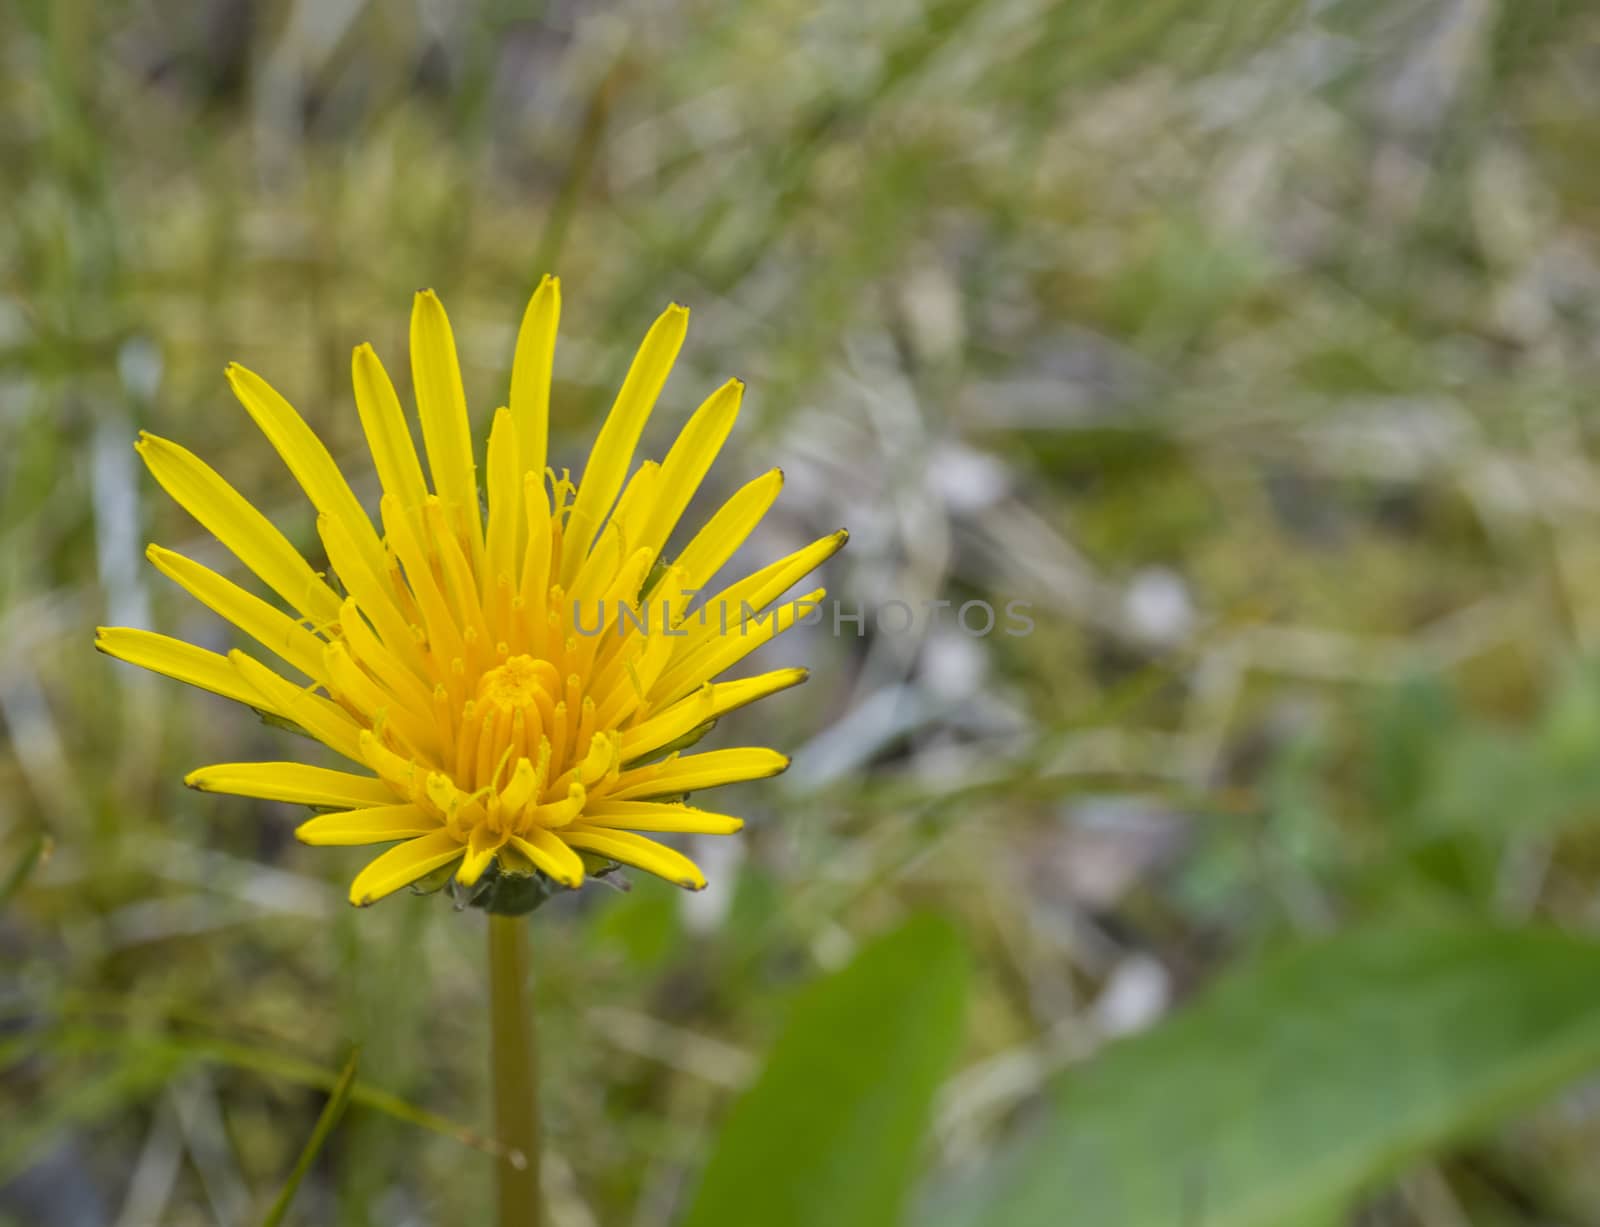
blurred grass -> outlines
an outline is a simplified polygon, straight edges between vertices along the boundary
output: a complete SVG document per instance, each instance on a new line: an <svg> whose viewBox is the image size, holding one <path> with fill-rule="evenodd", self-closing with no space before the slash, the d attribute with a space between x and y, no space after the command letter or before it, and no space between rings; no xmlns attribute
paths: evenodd
<svg viewBox="0 0 1600 1227"><path fill-rule="evenodd" d="M264 1213L321 1107L293 1081L195 1063L140 1038L187 1017L257 1053L299 1053L328 1071L359 1044L364 1082L453 1121L485 1120L483 985L475 923L433 899L351 914L340 892L357 859L299 849L288 809L187 794L181 774L203 762L278 755L283 736L219 702L121 669L87 647L96 622L143 624L223 647L220 625L152 580L139 555L147 539L217 557L137 469L129 444L142 427L191 445L310 547L311 515L226 395L220 368L235 359L273 379L345 459L361 454L348 385L349 347L371 339L403 386L408 295L433 284L451 309L479 424L502 397L517 313L546 267L567 280L552 452L576 466L638 335L668 298L694 307L690 342L646 442L657 449L703 392L736 373L751 390L713 494L776 462L790 481L760 550L848 523L854 538L826 578L847 608L931 599L1033 602L1033 635L887 634L794 636L767 657L813 667L805 693L744 715L740 736L800 748L784 782L727 799L752 825L695 900L648 881L551 905L536 928L558 1222L664 1224L682 1213L730 1094L777 1031L795 987L916 907L957 917L979 957L962 1073L944 1096L933 1168L978 1163L1056 1067L1154 1016L1244 953L1363 920L1477 916L1595 927L1599 811L1600 485L1591 457L1596 385L1597 11L1581 2L1088 3L958 0L883 5L431 6L188 0L172 5L21 2L0 16L0 865L20 867L0 920L0 996L9 1036L48 1038L83 993L127 1002L129 1044L97 1054L8 1045L0 1101L21 1174L0 1197L14 1221L208 1223ZM1600 1220L1593 1097L1578 1096L1375 1197L1371 1222L1523 1222ZM482 1222L490 1161L361 1106L359 1095L300 1194L306 1222Z"/></svg>

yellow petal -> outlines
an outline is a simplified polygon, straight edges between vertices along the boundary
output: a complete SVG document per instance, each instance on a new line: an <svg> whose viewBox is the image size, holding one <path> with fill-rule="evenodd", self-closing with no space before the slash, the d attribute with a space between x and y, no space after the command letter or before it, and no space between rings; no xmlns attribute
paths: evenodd
<svg viewBox="0 0 1600 1227"><path fill-rule="evenodd" d="M239 674L227 657L167 636L136 628L98 627L95 648L110 656L254 707L263 706L263 699Z"/></svg>
<svg viewBox="0 0 1600 1227"><path fill-rule="evenodd" d="M362 730L358 738L363 764L378 774L395 793L414 802L421 803L426 794L417 777L427 772L413 760L402 757L386 747L371 730Z"/></svg>
<svg viewBox="0 0 1600 1227"><path fill-rule="evenodd" d="M553 828L566 826L581 815L586 803L586 790L580 782L569 782L567 795L564 799L532 806L525 811L525 821L536 825L540 828Z"/></svg>
<svg viewBox="0 0 1600 1227"><path fill-rule="evenodd" d="M397 732L415 753L433 757L441 751L440 732L431 718L432 703L418 710L397 698L357 664L345 643L341 641L326 646L324 669L331 693L366 716L372 727L386 726Z"/></svg>
<svg viewBox="0 0 1600 1227"><path fill-rule="evenodd" d="M523 604L522 617L535 627L543 627L548 594L551 553L550 510L541 475L528 471L523 479L523 499L526 517L525 534L526 543L521 566L519 596Z"/></svg>
<svg viewBox="0 0 1600 1227"><path fill-rule="evenodd" d="M691 890L704 889L706 881L698 866L681 854L655 841L623 831L574 827L563 831L560 837L573 847L597 853L610 859L633 866Z"/></svg>
<svg viewBox="0 0 1600 1227"><path fill-rule="evenodd" d="M688 309L674 303L656 320L642 342L611 411L591 450L565 531L561 575L563 586L570 586L598 530L615 501L628 472L639 437L686 336Z"/></svg>
<svg viewBox="0 0 1600 1227"><path fill-rule="evenodd" d="M827 591L821 588L784 603L766 615L713 640L702 650L675 662L660 676L652 689L652 701L660 705L671 704L707 680L715 677L787 630L821 603Z"/></svg>
<svg viewBox="0 0 1600 1227"><path fill-rule="evenodd" d="M537 774L531 759L523 757L518 760L508 783L498 794L504 813L516 817L533 797L539 786Z"/></svg>
<svg viewBox="0 0 1600 1227"><path fill-rule="evenodd" d="M674 560L676 588L661 588L660 597L671 602L674 620L690 600L688 593L705 586L744 542L776 500L784 481L781 470L773 469L748 483L727 500Z"/></svg>
<svg viewBox="0 0 1600 1227"><path fill-rule="evenodd" d="M469 630L477 633L479 643L494 643L489 634L472 565L464 554L459 538L450 531L444 502L431 496L424 504L425 518L429 526L431 543L434 548L430 562L442 580L451 618L464 634Z"/></svg>
<svg viewBox="0 0 1600 1227"><path fill-rule="evenodd" d="M507 840L507 833L493 831L484 823L480 823L472 828L465 857L455 873L455 879L462 886L469 887L476 884Z"/></svg>
<svg viewBox="0 0 1600 1227"><path fill-rule="evenodd" d="M641 831L692 833L717 835L734 834L745 825L741 818L699 810L680 804L628 801L600 801L586 808L581 825L585 827L616 828Z"/></svg>
<svg viewBox="0 0 1600 1227"><path fill-rule="evenodd" d="M519 329L512 368L509 407L516 422L519 442L518 474L532 472L542 475L547 464L548 412L555 346L561 305L559 279L546 274L531 298Z"/></svg>
<svg viewBox="0 0 1600 1227"><path fill-rule="evenodd" d="M355 809L393 804L396 800L394 790L381 779L316 766L290 762L221 763L198 769L185 776L187 786L203 791L316 806L335 806Z"/></svg>
<svg viewBox="0 0 1600 1227"><path fill-rule="evenodd" d="M359 846L424 836L441 830L441 821L416 804L390 804L381 806L319 815L299 825L295 832L296 838L306 844L322 846Z"/></svg>
<svg viewBox="0 0 1600 1227"><path fill-rule="evenodd" d="M730 379L697 409L670 449L662 465L659 497L636 544L660 552L730 433L739 410L744 386L738 379Z"/></svg>
<svg viewBox="0 0 1600 1227"><path fill-rule="evenodd" d="M738 747L711 751L693 755L671 757L663 762L623 771L603 798L597 798L594 804L679 795L732 783L771 777L785 771L790 761L788 757L774 750L758 747Z"/></svg>
<svg viewBox="0 0 1600 1227"><path fill-rule="evenodd" d="M402 704L417 712L431 711L433 706L433 692L404 661L384 644L365 619L355 599L347 598L341 609L340 625L342 640L352 656L366 669Z"/></svg>
<svg viewBox="0 0 1600 1227"><path fill-rule="evenodd" d="M634 621L622 623L630 630L643 634L648 633L648 625L645 620L645 611L638 601L640 590L653 561L652 551L641 548L634 551L616 571L609 586L602 595L603 606L611 618L614 633L619 618L618 609L620 604L626 604L635 611L627 616Z"/></svg>
<svg viewBox="0 0 1600 1227"><path fill-rule="evenodd" d="M601 676L596 677L595 693L605 696L597 704L596 727L617 728L638 708L648 707L657 681L670 662L674 650L682 639L661 632L664 597L647 597L640 600L652 629L643 636L643 652L636 655L615 654ZM674 590L678 585L675 568L668 567L664 591ZM662 693L656 707L663 707L668 696Z"/></svg>
<svg viewBox="0 0 1600 1227"><path fill-rule="evenodd" d="M283 534L219 475L195 455L176 444L144 432L136 448L160 485L240 560L294 608L322 624L337 617L339 597L310 566Z"/></svg>
<svg viewBox="0 0 1600 1227"><path fill-rule="evenodd" d="M482 532L469 421L456 347L449 321L437 296L429 289L416 294L411 322L410 343L414 383L424 440L435 490L450 506L451 516L469 543L474 561L482 554Z"/></svg>
<svg viewBox="0 0 1600 1227"><path fill-rule="evenodd" d="M257 703L297 724L316 739L353 761L363 762L359 736L362 728L337 704L289 681L241 652L233 651L228 655L240 676L258 692Z"/></svg>
<svg viewBox="0 0 1600 1227"><path fill-rule="evenodd" d="M394 496L402 508L410 512L418 510L427 492L414 441L393 385L375 352L368 343L355 348L352 360L352 376L358 411L383 491Z"/></svg>
<svg viewBox="0 0 1600 1227"><path fill-rule="evenodd" d="M486 563L480 577L480 593L486 609L493 608L491 601L502 576L506 578L514 591L519 575L520 545L523 528L523 479L516 471L519 447L518 428L510 409L502 408L495 413L488 444L487 465L489 514L486 544ZM505 635L507 628L496 626L497 635Z"/></svg>
<svg viewBox="0 0 1600 1227"><path fill-rule="evenodd" d="M582 885L585 876L582 860L559 838L543 828L530 828L525 835L511 836L511 844L545 874L557 882L571 889L576 889Z"/></svg>
<svg viewBox="0 0 1600 1227"><path fill-rule="evenodd" d="M739 634L758 615L796 583L834 555L848 540L848 531L840 529L734 583L705 602L701 612L694 616L688 637L680 641L673 664L686 659L707 647L712 640L725 633L724 626Z"/></svg>
<svg viewBox="0 0 1600 1227"><path fill-rule="evenodd" d="M749 678L703 686L678 702L623 732L621 746L623 761L628 761L677 740L704 724L729 712L806 680L808 673L804 668L786 668Z"/></svg>
<svg viewBox="0 0 1600 1227"><path fill-rule="evenodd" d="M405 842L388 850L367 865L357 876L351 886L349 894L350 902L357 906L367 906L464 855L465 846L446 830L440 830Z"/></svg>
<svg viewBox="0 0 1600 1227"><path fill-rule="evenodd" d="M356 549L343 522L329 517L319 517L318 531L332 566L366 618L370 620L382 643L420 677L426 675L417 634L395 600L393 588L388 578L391 569L386 562L384 572L373 573ZM397 502L386 494L383 507L397 507Z"/></svg>
<svg viewBox="0 0 1600 1227"><path fill-rule="evenodd" d="M450 611L435 575L433 563L421 537L415 533L411 519L402 512L393 498L387 495L380 501L380 509L390 545L404 569L405 577L424 621L429 649L436 658L446 661L465 654L461 630Z"/></svg>
<svg viewBox="0 0 1600 1227"><path fill-rule="evenodd" d="M262 600L200 564L172 551L151 544L146 555L156 568L213 611L244 631L308 677L323 681L322 655L325 643L303 625Z"/></svg>
<svg viewBox="0 0 1600 1227"><path fill-rule="evenodd" d="M610 523L620 528L623 541L631 549L638 549L640 539L647 528L659 495L662 470L656 462L646 460L628 481L612 515ZM655 552L653 548L648 551L653 558Z"/></svg>
<svg viewBox="0 0 1600 1227"><path fill-rule="evenodd" d="M238 399L279 454L319 514L333 516L346 523L356 543L372 565L381 565L383 549L371 522L325 445L297 412L269 383L248 369L236 363L228 366L226 376Z"/></svg>
<svg viewBox="0 0 1600 1227"><path fill-rule="evenodd" d="M567 591L567 604L575 621L581 611L586 618L595 613L595 602L613 582L622 558L622 534L612 526L608 526L586 562L573 579ZM604 615L613 614L614 610L599 611Z"/></svg>

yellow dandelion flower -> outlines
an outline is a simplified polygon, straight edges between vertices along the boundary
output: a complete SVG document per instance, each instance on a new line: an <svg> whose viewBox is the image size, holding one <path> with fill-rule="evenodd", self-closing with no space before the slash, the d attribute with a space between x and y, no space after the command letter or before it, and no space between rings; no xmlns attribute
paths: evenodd
<svg viewBox="0 0 1600 1227"><path fill-rule="evenodd" d="M508 402L492 419L481 488L454 339L442 304L430 290L416 295L410 329L411 362L427 475L393 385L370 345L353 352L355 400L382 492L375 524L307 422L260 376L233 364L227 381L313 504L330 574L319 572L262 513L205 463L176 443L146 434L136 446L158 483L290 609L291 613L184 556L152 545L148 557L163 574L254 639L281 664L236 649L224 656L144 629L101 628L96 645L107 654L247 704L316 738L361 769L339 770L292 762L227 763L194 770L186 781L200 790L299 803L323 809L295 832L306 844L392 845L356 875L349 899L363 906L427 877L474 887L494 864L507 876L580 887L588 865L628 864L694 890L706 885L700 869L682 854L640 832L735 833L741 819L688 806L686 794L784 771L787 757L759 746L681 753L718 716L804 680L805 670L790 667L730 682L713 680L802 617L824 591L771 608L846 540L841 530L745 577L695 608L692 597L724 566L776 499L783 475L774 469L739 489L669 562L662 551L736 419L743 385L730 379L696 410L663 460L631 469L638 440L685 337L688 310L673 304L649 328L577 482L546 467L548 411L560 283L547 276L530 300L517 339Z"/></svg>

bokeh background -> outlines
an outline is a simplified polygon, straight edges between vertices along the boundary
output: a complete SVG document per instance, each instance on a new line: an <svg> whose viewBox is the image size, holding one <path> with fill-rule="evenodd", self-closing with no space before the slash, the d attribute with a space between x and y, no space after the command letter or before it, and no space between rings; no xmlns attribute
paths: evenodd
<svg viewBox="0 0 1600 1227"><path fill-rule="evenodd" d="M296 752L248 712L96 655L95 624L142 625L223 649L224 627L144 565L146 541L222 557L143 472L130 444L146 428L192 446L314 551L311 512L223 384L230 359L272 379L357 474L366 472L348 375L351 346L372 340L404 391L410 294L432 285L452 312L478 423L503 400L516 320L543 271L564 278L551 455L577 466L643 329L669 299L692 306L690 339L645 442L658 453L690 409L728 374L748 381L744 413L701 506L775 463L790 480L750 555L767 557L844 524L853 538L823 576L852 623L793 632L757 660L812 667L809 685L740 715L737 741L793 748L789 774L718 799L752 819L744 837L694 846L714 885L692 898L652 880L555 901L534 918L552 1196L557 1227L679 1222L733 1097L759 1067L797 991L914 910L942 911L964 935L974 973L961 1046L920 1158L926 1190L991 1167L1061 1074L1267 951L1360 926L1458 921L1600 926L1600 480L1593 437L1600 369L1600 8L1574 0L897 0L891 3L380 3L363 0L19 0L0 9L0 1221L31 1225L225 1224L259 1220L322 1106L316 1081L360 1045L362 1080L402 1105L351 1108L300 1192L299 1221L347 1225L487 1222L490 1161L421 1111L473 1126L487 1118L482 916L405 895L358 914L342 898L362 853L299 848L289 808L189 793L180 780L194 765ZM1337 1221L1441 1226L1600 1223L1600 1098L1571 1081L1553 1100L1478 1122L1469 1141L1402 1163ZM882 634L873 613L889 601L1030 602L1033 634L969 636L953 622Z"/></svg>

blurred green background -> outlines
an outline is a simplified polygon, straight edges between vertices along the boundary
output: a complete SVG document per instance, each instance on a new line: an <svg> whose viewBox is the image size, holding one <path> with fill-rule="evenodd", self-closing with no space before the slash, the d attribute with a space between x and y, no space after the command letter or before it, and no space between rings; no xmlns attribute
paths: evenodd
<svg viewBox="0 0 1600 1227"><path fill-rule="evenodd" d="M848 524L853 540L823 576L854 625L795 631L757 659L813 668L807 687L741 714L734 740L795 750L789 774L718 798L752 821L740 839L694 846L714 885L692 897L650 879L557 900L533 918L554 1227L889 1222L1138 1226L1600 1224L1600 982L1590 931L1600 926L1600 482L1594 457L1600 349L1600 6L1569 0L901 0L880 4L582 4L12 0L0 13L0 1223L128 1227L259 1222L353 1046L365 1089L315 1162L288 1221L359 1225L487 1222L492 1162L451 1130L488 1120L482 916L406 895L359 914L342 901L361 854L298 847L290 808L189 793L180 780L195 765L300 752L244 710L98 657L95 624L147 625L220 649L227 632L143 564L146 541L220 558L141 470L130 444L146 428L192 446L313 550L311 511L225 389L222 366L238 359L283 390L354 473L366 473L349 381L350 347L372 340L403 388L410 293L432 285L452 313L479 428L504 397L515 323L541 272L564 277L551 458L577 467L643 329L669 299L692 306L690 338L645 443L657 455L692 406L729 374L750 389L704 504L775 463L790 479L752 559ZM1031 602L1033 634L875 630L873 612L889 601ZM775 1192L769 1174L812 1145L830 1181Z"/></svg>

